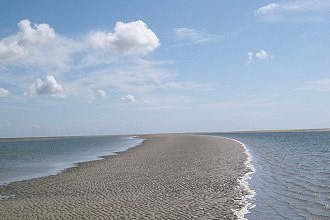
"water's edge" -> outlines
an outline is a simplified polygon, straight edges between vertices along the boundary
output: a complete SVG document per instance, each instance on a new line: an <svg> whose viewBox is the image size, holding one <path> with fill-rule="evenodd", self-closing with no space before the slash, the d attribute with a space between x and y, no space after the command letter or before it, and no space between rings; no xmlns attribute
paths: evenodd
<svg viewBox="0 0 330 220"><path fill-rule="evenodd" d="M240 200L240 204L242 208L238 210L234 209L232 210L237 217L237 218L241 220L246 220L245 215L251 212L249 210L253 209L256 206L253 202L254 196L255 198L256 193L250 186L249 181L252 177L252 176L256 171L255 167L253 166L252 161L253 158L245 144L235 139L222 136L214 135L210 134L211 136L218 137L233 141L239 143L244 149L244 153L245 153L247 157L245 162L244 163L248 171L242 176L237 179L237 182L246 194L242 196Z"/></svg>
<svg viewBox="0 0 330 220"><path fill-rule="evenodd" d="M247 192L247 194L242 196L241 201L240 201L243 206L240 210L234 210L235 215L240 219L247 219L243 216L251 212L249 210L254 208L256 206L253 202L254 196L255 198L256 193L250 186L249 181L252 177L252 176L256 171L255 167L253 166L252 161L253 158L246 145L238 140L226 137L221 137L223 138L234 141L242 145L247 156L247 158L244 164L248 170L244 175L237 180L238 184L243 188L243 190Z"/></svg>
<svg viewBox="0 0 330 220"><path fill-rule="evenodd" d="M82 160L78 162L76 162L68 163L67 166L63 167L60 169L54 172L50 172L47 174L36 175L31 177L32 178L24 178L12 181L11 181L0 183L0 187L1 186L12 184L18 182L29 181L35 179L42 178L46 177L60 174L69 170L73 168L77 167L81 164L99 160L102 160L107 158L111 156L117 155L124 152L128 150L142 145L145 140L145 139L142 138L138 136L126 136L125 138L138 140L138 142L134 144L129 144L128 142L127 146L119 148L114 151L113 151L106 155L101 155L101 154L93 158L91 158L87 160ZM0 195L0 201L3 200L15 198L15 195Z"/></svg>
<svg viewBox="0 0 330 220"><path fill-rule="evenodd" d="M242 208L240 210L232 209L233 213L237 216L238 219L245 219L244 216L250 212L249 210L255 207L254 203L252 201L256 194L255 191L250 188L249 182L254 172L255 174L255 169L252 163L252 156L249 151L245 144L237 140L230 138L222 136L214 136L237 142L243 147L246 155L246 161L244 161L244 165L245 165L248 171L244 175L237 179L238 186L246 193L240 199L240 204ZM86 163L93 161L100 160L107 158L111 156L119 154L131 149L142 145L145 140L138 136L128 136L125 138L130 138L135 139L140 141L135 144L128 146L112 152L111 154L105 155L100 155L96 158L90 160L82 161L77 163L73 163L59 171L55 173L35 177L27 179L24 179L16 181L12 181L1 185L6 185L17 182L28 181L34 179L55 175L57 175L70 170L71 169L77 167L81 164ZM0 195L0 201L3 200L14 199L16 195Z"/></svg>

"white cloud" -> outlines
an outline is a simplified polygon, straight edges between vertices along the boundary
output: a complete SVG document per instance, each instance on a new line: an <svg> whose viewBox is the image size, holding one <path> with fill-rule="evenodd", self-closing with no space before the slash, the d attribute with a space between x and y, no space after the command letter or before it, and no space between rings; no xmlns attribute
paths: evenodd
<svg viewBox="0 0 330 220"><path fill-rule="evenodd" d="M264 50L263 51L262 49L257 52L253 53L254 52L248 52L247 64L249 64L253 63L257 60L263 60L268 59L273 57L269 54L269 53Z"/></svg>
<svg viewBox="0 0 330 220"><path fill-rule="evenodd" d="M43 95L52 95L50 96L61 98L65 98L64 91L63 87L60 84L59 85L54 77L55 76L47 76L45 80L40 79L38 78L35 82L30 85L28 89L24 94L26 96L30 96L30 97L34 96Z"/></svg>
<svg viewBox="0 0 330 220"><path fill-rule="evenodd" d="M47 43L51 40L53 40L57 37L54 29L47 24L36 24L32 26L30 21L28 20L21 20L18 24L18 26L21 32L20 34L21 36L20 43L25 44L23 43L36 44L40 44Z"/></svg>
<svg viewBox="0 0 330 220"><path fill-rule="evenodd" d="M261 50L255 54L255 58L261 60L265 59L269 57L269 54L265 51L263 50Z"/></svg>
<svg viewBox="0 0 330 220"><path fill-rule="evenodd" d="M281 22L285 21L290 22L320 22L325 21L329 18L330 0L287 0L276 3L271 3L267 5L263 6L259 8L255 11L255 16L261 21L270 22L274 23L275 22Z"/></svg>
<svg viewBox="0 0 330 220"><path fill-rule="evenodd" d="M14 57L22 57L29 56L33 49L29 46L38 45L36 46L46 44L53 40L57 37L55 32L53 28L52 28L47 24L36 24L32 27L30 20L21 20L18 24L19 31L16 35L5 38L0 41L0 59L10 59Z"/></svg>
<svg viewBox="0 0 330 220"><path fill-rule="evenodd" d="M65 67L70 59L70 55L73 49L76 45L68 39L60 37L55 31L54 29L47 24L33 24L28 20L21 20L18 24L19 31L15 34L0 40L0 63L4 64L27 65L39 65L46 66Z"/></svg>
<svg viewBox="0 0 330 220"><path fill-rule="evenodd" d="M130 54L146 54L154 50L160 46L159 40L156 35L144 22L139 20L134 22L125 23L121 22L117 22L114 28L114 33L108 32L98 31L94 32L89 35L89 39L91 44L94 48L108 49L112 49L119 53Z"/></svg>
<svg viewBox="0 0 330 220"><path fill-rule="evenodd" d="M107 94L105 90L99 89L97 91L100 97L105 98L107 97Z"/></svg>
<svg viewBox="0 0 330 220"><path fill-rule="evenodd" d="M28 20L23 20L18 23L18 32L5 38L0 39L0 54L1 80L25 90L24 96L50 95L63 98L67 95L93 100L96 96L106 97L106 92L99 88L108 88L119 93L142 95L156 91L165 92L178 89L208 89L210 84L191 81L182 81L177 79L175 72L166 66L172 65L174 61L151 61L140 56L151 52L160 46L159 40L154 32L142 21L138 21L127 23L117 22L113 32L94 31L75 39L60 35L54 28L47 24L33 24ZM200 36L190 39L200 42L218 39L221 37L200 32ZM45 77L44 73L52 73L52 76ZM61 78L61 83L56 82L57 78ZM24 70L13 72L14 69ZM65 86L65 96L63 87L62 82ZM122 55L127 55L124 60ZM28 82L33 82L30 87Z"/></svg>
<svg viewBox="0 0 330 220"><path fill-rule="evenodd" d="M0 97L5 97L9 95L10 93L10 91L3 88L0 88Z"/></svg>
<svg viewBox="0 0 330 220"><path fill-rule="evenodd" d="M267 5L266 5L262 7L261 7L255 11L255 14L258 15L263 15L271 13L279 9L280 7L280 5L276 3L271 3Z"/></svg>
<svg viewBox="0 0 330 220"><path fill-rule="evenodd" d="M311 81L306 84L306 85L299 88L296 90L310 90L320 92L329 92L330 90L330 79L324 79L322 80Z"/></svg>
<svg viewBox="0 0 330 220"><path fill-rule="evenodd" d="M188 44L195 44L213 41L218 41L223 39L224 37L221 35L217 35L211 34L198 30L190 28L175 28L174 30L174 34L177 40L182 41L184 45Z"/></svg>
<svg viewBox="0 0 330 220"><path fill-rule="evenodd" d="M151 52L160 46L159 40L154 32L142 21L138 21L127 23L117 22L113 33L109 33L100 31L92 31L88 34L76 39L66 37L56 33L55 29L48 24L32 24L28 19L19 21L18 25L18 32L4 38L0 39L0 63L3 66L9 65L33 67L39 69L43 68L46 71L51 71L64 72L71 68L76 68L80 62L85 62L86 59L94 60L104 60L105 53L112 52L105 58L108 60L114 60L115 54L130 55L144 55ZM94 63L88 63L90 66Z"/></svg>
<svg viewBox="0 0 330 220"><path fill-rule="evenodd" d="M130 103L137 102L136 98L132 95L128 94L130 95L127 95L121 98L121 101L125 103Z"/></svg>
<svg viewBox="0 0 330 220"><path fill-rule="evenodd" d="M252 52L248 52L248 56L247 63L248 64L252 63L254 59L254 53Z"/></svg>

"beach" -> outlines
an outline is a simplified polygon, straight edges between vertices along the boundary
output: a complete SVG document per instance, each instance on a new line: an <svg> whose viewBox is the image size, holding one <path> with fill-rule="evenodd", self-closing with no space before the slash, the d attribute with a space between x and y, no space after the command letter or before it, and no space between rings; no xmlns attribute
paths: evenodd
<svg viewBox="0 0 330 220"><path fill-rule="evenodd" d="M247 159L243 146L235 141L219 137L184 134L139 135L145 140L141 145L129 149L116 155L106 156L105 159L81 163L58 174L9 184L0 186L0 195L15 197L0 202L0 213L1 219L227 219L236 219L235 211L242 209L241 198L246 193L237 180L248 171L244 163Z"/></svg>

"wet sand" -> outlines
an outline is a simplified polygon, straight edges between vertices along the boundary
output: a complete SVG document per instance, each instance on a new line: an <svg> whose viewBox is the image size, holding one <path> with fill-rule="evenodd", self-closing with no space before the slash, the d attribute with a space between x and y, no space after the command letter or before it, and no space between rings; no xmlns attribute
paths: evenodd
<svg viewBox="0 0 330 220"><path fill-rule="evenodd" d="M239 210L241 206L238 199L245 193L238 185L237 179L247 172L244 162L246 158L243 147L239 143L218 137L192 135L184 134L167 134L165 135L145 135L140 137L146 139L142 145L130 149L117 155L109 156L101 160L82 163L57 175L13 183L5 186L0 186L0 195L15 195L15 199L0 201L0 219L6 219L195 219L235 219L234 209Z"/></svg>

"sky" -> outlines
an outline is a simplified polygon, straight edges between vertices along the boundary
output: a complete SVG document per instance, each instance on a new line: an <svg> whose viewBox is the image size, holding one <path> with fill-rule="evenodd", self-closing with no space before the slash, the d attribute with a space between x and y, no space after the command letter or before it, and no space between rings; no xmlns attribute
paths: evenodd
<svg viewBox="0 0 330 220"><path fill-rule="evenodd" d="M0 137L118 134L129 134L175 132L210 132L281 129L330 128L330 0L257 0L253 1L223 0L187 0L149 1L99 0L95 1L1 0L0 5Z"/></svg>

